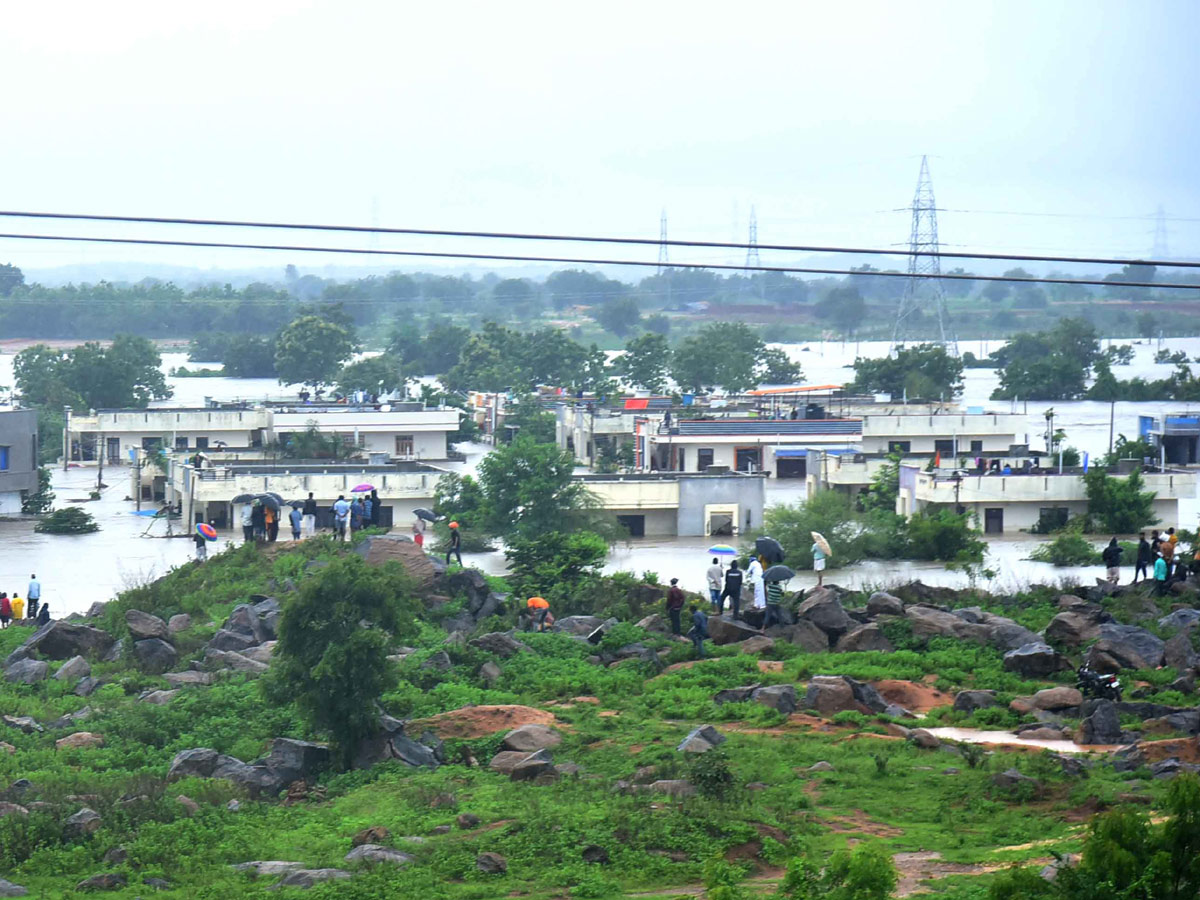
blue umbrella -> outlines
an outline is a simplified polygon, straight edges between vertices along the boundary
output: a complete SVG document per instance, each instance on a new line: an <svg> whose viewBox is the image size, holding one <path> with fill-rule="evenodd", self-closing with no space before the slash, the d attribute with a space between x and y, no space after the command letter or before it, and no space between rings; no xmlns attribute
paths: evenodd
<svg viewBox="0 0 1200 900"><path fill-rule="evenodd" d="M707 552L712 555L725 556L736 556L738 553L737 549L730 545L724 544L716 544L709 548Z"/></svg>

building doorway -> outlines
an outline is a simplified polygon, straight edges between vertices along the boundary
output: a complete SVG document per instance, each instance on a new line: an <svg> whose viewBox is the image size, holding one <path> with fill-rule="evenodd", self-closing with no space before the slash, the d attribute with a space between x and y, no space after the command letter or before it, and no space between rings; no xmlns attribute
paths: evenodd
<svg viewBox="0 0 1200 900"><path fill-rule="evenodd" d="M619 524L626 529L631 538L640 538L645 536L645 515L619 515L616 517Z"/></svg>
<svg viewBox="0 0 1200 900"><path fill-rule="evenodd" d="M757 447L744 447L735 449L735 467L737 471L746 472L758 472L762 470L761 449Z"/></svg>
<svg viewBox="0 0 1200 900"><path fill-rule="evenodd" d="M106 454L107 462L114 465L120 463L120 451L121 443L120 438L110 437L106 439Z"/></svg>
<svg viewBox="0 0 1200 900"><path fill-rule="evenodd" d="M985 508L984 513L984 530L985 534L1002 534L1004 530L1003 521L1003 508Z"/></svg>

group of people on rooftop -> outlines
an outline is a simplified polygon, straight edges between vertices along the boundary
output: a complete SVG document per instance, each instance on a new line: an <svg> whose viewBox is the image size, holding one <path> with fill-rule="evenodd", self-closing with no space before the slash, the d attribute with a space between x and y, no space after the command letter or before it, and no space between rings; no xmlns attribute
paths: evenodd
<svg viewBox="0 0 1200 900"><path fill-rule="evenodd" d="M49 623L50 617L48 604L41 601L41 586L35 574L31 574L29 583L26 590L26 599L22 599L18 593L14 592L11 597L5 592L0 592L0 628L7 628L12 624L24 621L33 621L39 628Z"/></svg>

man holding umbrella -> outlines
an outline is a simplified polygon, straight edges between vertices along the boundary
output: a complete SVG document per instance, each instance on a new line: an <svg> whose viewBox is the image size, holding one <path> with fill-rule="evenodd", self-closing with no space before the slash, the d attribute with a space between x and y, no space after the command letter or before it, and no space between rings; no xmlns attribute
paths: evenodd
<svg viewBox="0 0 1200 900"><path fill-rule="evenodd" d="M764 631L775 623L783 624L783 620L780 610L783 593L781 583L793 577L795 573L785 565L777 564L767 569L763 574L763 578L766 583L766 611L762 627Z"/></svg>

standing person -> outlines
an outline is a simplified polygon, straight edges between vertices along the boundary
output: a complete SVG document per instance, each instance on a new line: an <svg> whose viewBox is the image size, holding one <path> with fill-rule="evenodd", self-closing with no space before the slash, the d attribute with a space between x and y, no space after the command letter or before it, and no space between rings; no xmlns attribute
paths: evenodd
<svg viewBox="0 0 1200 900"><path fill-rule="evenodd" d="M362 527L369 527L373 525L373 517L374 507L372 501L369 496L362 499L363 513L363 522Z"/></svg>
<svg viewBox="0 0 1200 900"><path fill-rule="evenodd" d="M1160 545L1161 539L1159 530L1154 529L1150 540L1151 552L1151 558L1153 561L1160 549Z"/></svg>
<svg viewBox="0 0 1200 900"><path fill-rule="evenodd" d="M766 585L766 611L762 628L764 632L774 623L782 624L783 620L780 611L780 605L782 601L783 591L781 583L776 580Z"/></svg>
<svg viewBox="0 0 1200 900"><path fill-rule="evenodd" d="M713 557L712 564L706 571L706 577L710 595L711 604L714 610L718 607L724 575L724 571L717 557Z"/></svg>
<svg viewBox="0 0 1200 900"><path fill-rule="evenodd" d="M369 496L370 504L370 512L369 510L370 523L372 527L380 527L381 503L376 489L372 489Z"/></svg>
<svg viewBox="0 0 1200 900"><path fill-rule="evenodd" d="M36 575L31 573L26 595L29 609L28 616L37 619L39 602L41 597L41 586Z"/></svg>
<svg viewBox="0 0 1200 900"><path fill-rule="evenodd" d="M308 496L303 505L303 532L306 537L311 537L315 535L316 527L316 518L318 510L318 506L311 491Z"/></svg>
<svg viewBox="0 0 1200 900"><path fill-rule="evenodd" d="M685 596L683 592L678 586L678 578L670 578L670 585L666 597L666 605L670 620L672 633L676 635L682 635L681 624L681 614L685 604Z"/></svg>
<svg viewBox="0 0 1200 900"><path fill-rule="evenodd" d="M352 534L362 529L364 520L364 507L362 497L356 497L351 505L351 512L350 525Z"/></svg>
<svg viewBox="0 0 1200 900"><path fill-rule="evenodd" d="M452 521L449 525L450 532L449 547L446 552L445 557L445 563L449 567L451 554L455 556L460 566L463 566L460 549L461 547L461 536L459 530L459 523Z"/></svg>
<svg viewBox="0 0 1200 900"><path fill-rule="evenodd" d="M13 616L13 611L11 602L6 593L0 593L0 629L8 628Z"/></svg>
<svg viewBox="0 0 1200 900"><path fill-rule="evenodd" d="M1139 573L1143 580L1149 580L1149 574L1148 570L1151 564L1152 556L1151 544L1147 541L1145 532L1144 531L1139 534L1139 543L1138 543L1133 583L1137 584Z"/></svg>
<svg viewBox="0 0 1200 900"><path fill-rule="evenodd" d="M739 618L742 587L744 574L739 568L736 560L733 560L725 574L724 588L718 600L717 614L722 615L724 606L724 598L729 597L732 615L735 620Z"/></svg>
<svg viewBox="0 0 1200 900"><path fill-rule="evenodd" d="M340 540L349 540L349 536L350 504L345 500L344 495L340 495L331 508L334 516L334 527L336 537Z"/></svg>
<svg viewBox="0 0 1200 900"><path fill-rule="evenodd" d="M242 506L241 515L241 522L243 533L244 542L248 543L253 540L253 508L252 504L246 504Z"/></svg>
<svg viewBox="0 0 1200 900"><path fill-rule="evenodd" d="M1173 533L1174 529L1168 529L1168 532L1160 538L1159 549L1169 566L1172 563L1175 549L1175 543L1170 539L1175 536Z"/></svg>
<svg viewBox="0 0 1200 900"><path fill-rule="evenodd" d="M692 616L692 627L689 632L695 648L697 658L702 659L706 657L703 645L704 639L708 637L707 622L707 616L693 604L690 608Z"/></svg>
<svg viewBox="0 0 1200 900"><path fill-rule="evenodd" d="M765 594L763 576L763 568L758 558L751 556L749 562L745 577L746 581L753 590L753 606L757 609L765 608Z"/></svg>
<svg viewBox="0 0 1200 900"><path fill-rule="evenodd" d="M268 542L275 542L278 536L280 511L274 507L267 504L263 504L264 510L264 522L266 538Z"/></svg>
<svg viewBox="0 0 1200 900"><path fill-rule="evenodd" d="M196 531L193 534L193 539L195 546L195 552L197 561L205 561L207 558L207 540L200 532Z"/></svg>
<svg viewBox="0 0 1200 900"><path fill-rule="evenodd" d="M1173 559L1177 548L1178 538L1173 527L1168 528L1167 535L1165 539L1170 548L1170 554L1166 556L1169 560Z"/></svg>
<svg viewBox="0 0 1200 900"><path fill-rule="evenodd" d="M36 619L36 625L39 629L47 625L50 621L50 617L48 603L42 603Z"/></svg>
<svg viewBox="0 0 1200 900"><path fill-rule="evenodd" d="M427 525L424 519L419 516L415 516L412 527L413 539L417 546L423 548L424 538Z"/></svg>
<svg viewBox="0 0 1200 900"><path fill-rule="evenodd" d="M817 577L817 586L821 587L823 583L823 575L826 565L826 555L822 547L814 541L811 550L813 558L813 567Z"/></svg>
<svg viewBox="0 0 1200 900"><path fill-rule="evenodd" d="M25 602L19 595L15 594L10 602L13 610L13 616L14 622L22 620L24 617Z"/></svg>
<svg viewBox="0 0 1200 900"><path fill-rule="evenodd" d="M1118 544L1117 538L1114 536L1102 553L1102 559L1107 569L1107 581L1114 585L1119 583L1119 572L1120 558L1123 550Z"/></svg>
<svg viewBox="0 0 1200 900"><path fill-rule="evenodd" d="M297 541L301 540L304 517L300 507L292 507L289 516L293 540Z"/></svg>
<svg viewBox="0 0 1200 900"><path fill-rule="evenodd" d="M253 500L252 515L252 523L254 540L259 541L265 540L266 534L266 529L265 508L261 500L257 499Z"/></svg>
<svg viewBox="0 0 1200 900"><path fill-rule="evenodd" d="M1154 576L1156 593L1161 596L1165 591L1168 574L1168 568L1162 550L1157 555L1154 565Z"/></svg>

